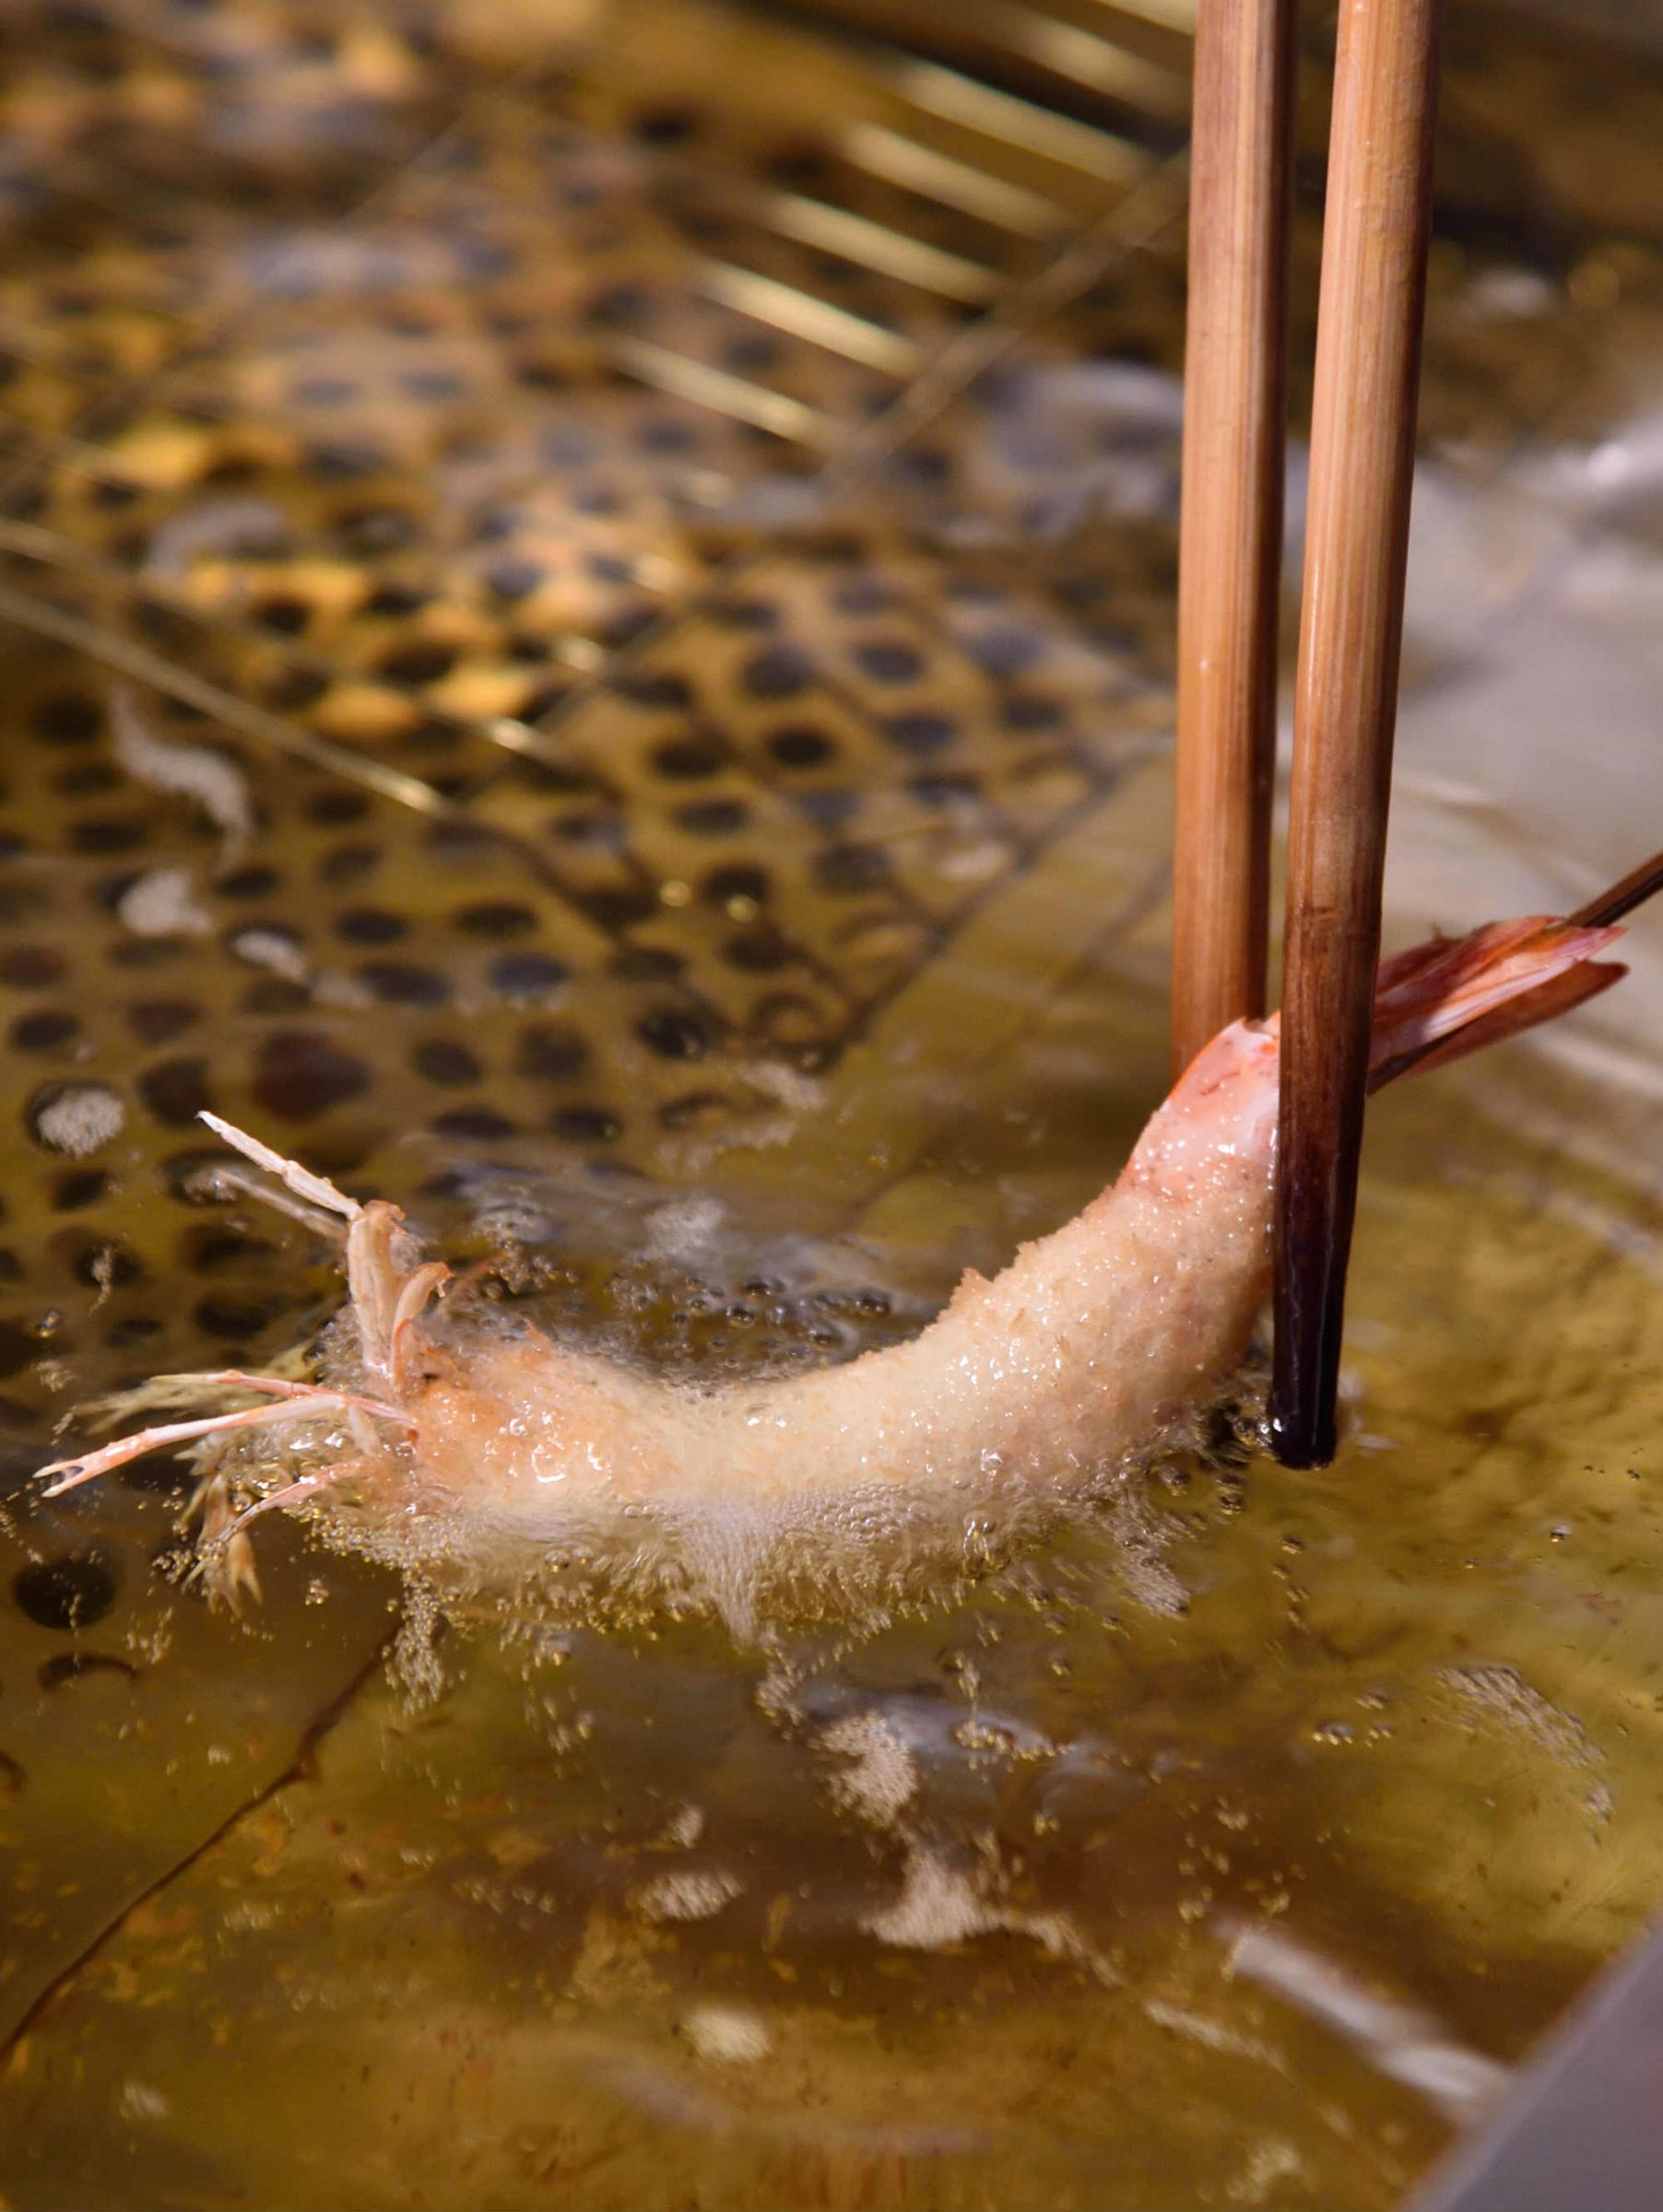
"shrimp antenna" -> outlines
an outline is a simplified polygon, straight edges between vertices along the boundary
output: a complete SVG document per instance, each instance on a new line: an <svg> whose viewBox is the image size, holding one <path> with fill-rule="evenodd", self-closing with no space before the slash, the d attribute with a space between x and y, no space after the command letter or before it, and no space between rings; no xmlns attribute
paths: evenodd
<svg viewBox="0 0 1663 2212"><path fill-rule="evenodd" d="M343 1194L330 1182L281 1155L254 1137L206 1109L197 1117L237 1151L281 1181L295 1194L351 1222L363 1211L359 1203Z"/></svg>

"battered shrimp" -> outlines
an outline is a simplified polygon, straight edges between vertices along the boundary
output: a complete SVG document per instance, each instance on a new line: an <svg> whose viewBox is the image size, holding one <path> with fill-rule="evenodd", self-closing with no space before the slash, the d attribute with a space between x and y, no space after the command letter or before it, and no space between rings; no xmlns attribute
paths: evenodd
<svg viewBox="0 0 1663 2212"><path fill-rule="evenodd" d="M230 1533L245 1549L247 1520L274 1507L340 1506L358 1527L396 1533L402 1558L431 1567L524 1563L610 1535L641 1547L643 1524L765 1550L769 1531L834 1525L844 1547L929 1521L949 1531L987 1500L1074 1491L1144 1455L1219 1395L1244 1358L1268 1288L1280 1039L1277 1020L1231 1025L1202 1052L1155 1113L1117 1181L1069 1224L1022 1251L994 1281L968 1273L944 1312L913 1341L808 1374L703 1391L550 1340L530 1326L466 1321L438 1300L449 1270L421 1256L396 1207L380 1199L363 1206L209 1115L215 1128L308 1201L346 1216L349 1331L339 1332L314 1383L232 1372L193 1379L205 1390L242 1390L269 1401L147 1430L43 1470L53 1497L149 1451L257 1430L281 1446L280 1462ZM1419 947L1380 971L1372 1058L1377 1082L1549 1019L1619 979L1622 967L1590 963L1621 932L1536 917Z"/></svg>

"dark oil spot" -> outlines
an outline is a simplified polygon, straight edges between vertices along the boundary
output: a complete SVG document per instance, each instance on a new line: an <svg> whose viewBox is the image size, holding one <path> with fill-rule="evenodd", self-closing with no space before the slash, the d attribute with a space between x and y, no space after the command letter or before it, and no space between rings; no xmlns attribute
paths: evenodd
<svg viewBox="0 0 1663 2212"><path fill-rule="evenodd" d="M345 941L361 945L384 945L399 940L407 934L407 924L399 915L384 910L363 907L343 910L334 922L335 934Z"/></svg>
<svg viewBox="0 0 1663 2212"><path fill-rule="evenodd" d="M617 283L603 288L592 295L584 310L584 321L608 329L624 328L638 325L649 316L653 304L650 294L641 286L626 283Z"/></svg>
<svg viewBox="0 0 1663 2212"><path fill-rule="evenodd" d="M306 802L305 812L310 820L321 826L332 826L361 820L371 810L371 801L366 794L348 789L325 789L312 795Z"/></svg>
<svg viewBox="0 0 1663 2212"><path fill-rule="evenodd" d="M709 1048L710 1037L707 1023L685 1008L659 1007L650 1012L637 1023L637 1033L649 1049L661 1057L675 1060L693 1060L702 1057Z"/></svg>
<svg viewBox="0 0 1663 2212"><path fill-rule="evenodd" d="M396 734L396 741L403 754L420 757L424 762L423 772L429 782L446 795L456 796L466 788L469 778L453 773L447 782L441 756L456 753L465 736L462 726L436 713L413 720L407 727Z"/></svg>
<svg viewBox="0 0 1663 2212"><path fill-rule="evenodd" d="M514 1063L516 1072L537 1079L567 1080L580 1073L589 1059L589 1044L576 1030L551 1025L531 1025L522 1031L517 1043Z"/></svg>
<svg viewBox="0 0 1663 2212"><path fill-rule="evenodd" d="M84 1244L72 1262L72 1271L77 1280L92 1288L124 1288L142 1278L144 1272L141 1261L124 1246L110 1241L98 1241Z"/></svg>
<svg viewBox="0 0 1663 2212"><path fill-rule="evenodd" d="M193 620L179 611L152 601L139 601L135 611L135 618L140 633L160 652L174 657L185 657L197 632Z"/></svg>
<svg viewBox="0 0 1663 2212"><path fill-rule="evenodd" d="M611 972L623 980L632 982L673 982L683 972L686 964L684 957L667 947L627 945L617 950L609 959L608 966Z"/></svg>
<svg viewBox="0 0 1663 2212"><path fill-rule="evenodd" d="M255 480L259 473L258 464L252 455L229 453L215 460L204 470L202 481L209 485L221 486L246 484Z"/></svg>
<svg viewBox="0 0 1663 2212"><path fill-rule="evenodd" d="M1054 700L1028 694L1014 694L1006 698L1001 706L1001 721L1007 729L1020 734L1046 731L1058 727L1064 718L1060 703Z"/></svg>
<svg viewBox="0 0 1663 2212"><path fill-rule="evenodd" d="M52 1202L53 1210L58 1212L73 1212L98 1201L104 1194L108 1182L106 1172L97 1170L72 1171L58 1178L53 1188Z"/></svg>
<svg viewBox="0 0 1663 2212"><path fill-rule="evenodd" d="M593 1106L572 1106L560 1109L550 1115L547 1125L550 1133L558 1138L573 1143L612 1142L621 1134L621 1123L618 1116L606 1109Z"/></svg>
<svg viewBox="0 0 1663 2212"><path fill-rule="evenodd" d="M994 628L965 641L968 654L990 676L1006 678L1020 675L1043 656L1044 647L1040 639L1031 630L1013 625Z"/></svg>
<svg viewBox="0 0 1663 2212"><path fill-rule="evenodd" d="M833 605L840 612L850 615L867 616L887 611L895 606L897 596L892 587L871 576L859 576L841 582L833 594Z"/></svg>
<svg viewBox="0 0 1663 2212"><path fill-rule="evenodd" d="M512 1121L489 1109L474 1108L450 1111L435 1116L430 1125L435 1134L464 1141L494 1141L512 1136L515 1127Z"/></svg>
<svg viewBox="0 0 1663 2212"><path fill-rule="evenodd" d="M282 1310L282 1301L276 1299L245 1301L213 1296L200 1300L194 1310L194 1319L205 1332L222 1340L243 1343L254 1338Z"/></svg>
<svg viewBox="0 0 1663 2212"><path fill-rule="evenodd" d="M274 868L260 865L250 865L218 878L216 888L222 895L235 899L265 898L273 895L280 887L281 877Z"/></svg>
<svg viewBox="0 0 1663 2212"><path fill-rule="evenodd" d="M67 963L62 953L46 946L24 945L7 948L0 954L0 981L18 988L41 988L59 982L66 972Z"/></svg>
<svg viewBox="0 0 1663 2212"><path fill-rule="evenodd" d="M307 986L284 978L265 976L250 985L238 1003L241 1011L259 1020L303 1014L313 1004L312 993Z"/></svg>
<svg viewBox="0 0 1663 2212"><path fill-rule="evenodd" d="M427 1178L419 1187L419 1196L442 1203L466 1195L471 1185L467 1173L458 1170L446 1170Z"/></svg>
<svg viewBox="0 0 1663 2212"><path fill-rule="evenodd" d="M855 646L854 657L858 666L875 681L888 684L917 681L924 672L924 659L914 648L902 642L890 641L874 641Z"/></svg>
<svg viewBox="0 0 1663 2212"><path fill-rule="evenodd" d="M570 970L560 962L547 956L529 952L503 954L489 963L489 977L492 986L505 997L514 1000L541 999L564 985L570 979Z"/></svg>
<svg viewBox="0 0 1663 2212"><path fill-rule="evenodd" d="M653 757L654 766L660 774L675 780L701 780L717 772L723 765L724 755L720 747L714 739L704 737L673 739L655 749Z"/></svg>
<svg viewBox="0 0 1663 2212"><path fill-rule="evenodd" d="M300 635L312 620L313 609L305 600L283 594L257 603L254 611L255 619L265 629L283 635Z"/></svg>
<svg viewBox="0 0 1663 2212"><path fill-rule="evenodd" d="M275 1249L269 1242L216 1224L190 1230L182 1241L182 1253L186 1265L195 1272L211 1272L217 1268L270 1260Z"/></svg>
<svg viewBox="0 0 1663 2212"><path fill-rule="evenodd" d="M368 1090L371 1073L363 1062L339 1046L326 1034L317 1030L296 1028L275 1030L263 1040L255 1067L254 1092L258 1102L277 1118L292 1122L304 1122Z"/></svg>
<svg viewBox="0 0 1663 2212"><path fill-rule="evenodd" d="M658 912L658 901L653 889L645 885L627 885L599 888L577 895L577 903L602 929L614 932L625 930L652 917Z"/></svg>
<svg viewBox="0 0 1663 2212"><path fill-rule="evenodd" d="M708 901L725 906L737 900L745 900L760 904L767 900L771 888L766 871L754 865L735 863L712 869L703 879L701 891Z"/></svg>
<svg viewBox="0 0 1663 2212"><path fill-rule="evenodd" d="M383 582L364 601L363 613L372 617L397 619L407 618L418 613L427 604L428 594L411 586L395 582Z"/></svg>
<svg viewBox="0 0 1663 2212"><path fill-rule="evenodd" d="M436 641L415 641L397 648L383 657L379 665L379 673L391 682L419 686L436 681L451 672L457 657L455 649Z"/></svg>
<svg viewBox="0 0 1663 2212"><path fill-rule="evenodd" d="M501 848L489 831L461 818L432 823L423 831L422 841L427 850L445 860L489 859L500 863Z"/></svg>
<svg viewBox="0 0 1663 2212"><path fill-rule="evenodd" d="M130 1680L138 1679L138 1669L129 1662L112 1654L70 1651L57 1653L44 1661L37 1671L37 1684L42 1691L53 1691L88 1676L100 1673L119 1675Z"/></svg>
<svg viewBox="0 0 1663 2212"><path fill-rule="evenodd" d="M735 630L765 633L777 629L782 618L781 607L766 598L737 597L714 602L711 608L712 616L725 627Z"/></svg>
<svg viewBox="0 0 1663 2212"><path fill-rule="evenodd" d="M9 1033L12 1045L21 1051L48 1051L67 1043L78 1035L80 1026L76 1017L63 1010L46 1009L19 1017L13 1024Z"/></svg>
<svg viewBox="0 0 1663 2212"><path fill-rule="evenodd" d="M81 797L100 795L121 788L124 780L117 771L102 762L89 761L63 770L53 780L55 788L65 797Z"/></svg>
<svg viewBox="0 0 1663 2212"><path fill-rule="evenodd" d="M419 535L419 525L414 516L400 509L380 506L342 508L336 515L335 524L349 549L367 556L407 548Z"/></svg>
<svg viewBox="0 0 1663 2212"><path fill-rule="evenodd" d="M487 573L486 581L492 592L506 603L514 604L529 595L543 581L545 571L536 563L523 559L505 559L493 564Z"/></svg>
<svg viewBox="0 0 1663 2212"><path fill-rule="evenodd" d="M530 357L519 362L513 371L517 381L532 390L541 392L562 392L568 390L572 382L569 371L555 360Z"/></svg>
<svg viewBox="0 0 1663 2212"><path fill-rule="evenodd" d="M949 480L952 474L952 462L950 454L938 449L914 445L902 449L896 454L892 465L895 475L903 481L926 488L938 488Z"/></svg>
<svg viewBox="0 0 1663 2212"><path fill-rule="evenodd" d="M914 712L890 718L884 724L885 735L899 749L915 758L928 757L950 745L957 734L954 723L949 717L927 712Z"/></svg>
<svg viewBox="0 0 1663 2212"><path fill-rule="evenodd" d="M536 689L521 702L517 711L517 720L534 726L554 712L567 697L572 687L569 682L550 682ZM576 782L569 782L562 788L578 788ZM529 769L530 763L525 762L522 770Z"/></svg>
<svg viewBox="0 0 1663 2212"><path fill-rule="evenodd" d="M594 432L570 421L563 421L545 435L540 442L541 456L552 466L567 469L582 467L596 460L601 452L600 441Z"/></svg>
<svg viewBox="0 0 1663 2212"><path fill-rule="evenodd" d="M369 440L343 440L317 443L303 456L301 465L321 478L345 481L372 475L387 465L387 456L383 450Z"/></svg>
<svg viewBox="0 0 1663 2212"><path fill-rule="evenodd" d="M633 119L633 134L644 143L663 147L682 145L696 135L700 127L701 118L697 110L680 104L643 108Z"/></svg>
<svg viewBox="0 0 1663 2212"><path fill-rule="evenodd" d="M416 1073L433 1084L453 1088L467 1086L480 1081L483 1074L481 1064L468 1049L456 1042L442 1040L428 1040L419 1044L410 1054L410 1065Z"/></svg>
<svg viewBox="0 0 1663 2212"><path fill-rule="evenodd" d="M211 1103L207 1061L201 1057L183 1057L165 1062L145 1070L136 1079L137 1093L153 1117L167 1126L184 1126L194 1123L201 1111Z"/></svg>
<svg viewBox="0 0 1663 2212"><path fill-rule="evenodd" d="M729 964L744 972L761 973L773 971L788 963L793 956L789 944L776 930L764 925L737 935L728 939L724 947L724 956Z"/></svg>
<svg viewBox="0 0 1663 2212"><path fill-rule="evenodd" d="M473 935L487 938L504 938L534 933L537 925L537 918L534 912L522 904L506 901L486 901L459 910L452 917L456 926Z"/></svg>
<svg viewBox="0 0 1663 2212"><path fill-rule="evenodd" d="M845 790L808 790L793 794L794 803L804 817L816 828L831 835L844 827L860 812L860 801L857 794Z"/></svg>
<svg viewBox="0 0 1663 2212"><path fill-rule="evenodd" d="M541 796L551 795L569 796L588 788L587 779L581 770L572 765L521 758L515 764L516 778L525 788ZM555 826L551 821L544 826L552 831Z"/></svg>
<svg viewBox="0 0 1663 2212"><path fill-rule="evenodd" d="M330 678L318 670L296 665L277 669L261 688L261 698L272 710L297 714L316 704L330 688Z"/></svg>
<svg viewBox="0 0 1663 2212"><path fill-rule="evenodd" d="M976 799L977 788L973 778L960 774L919 775L910 780L909 787L923 806L937 810Z"/></svg>
<svg viewBox="0 0 1663 2212"><path fill-rule="evenodd" d="M379 865L381 854L374 844L353 842L339 845L324 855L318 866L317 873L321 880L333 886L339 886L360 879L372 872Z"/></svg>
<svg viewBox="0 0 1663 2212"><path fill-rule="evenodd" d="M613 611L595 631L596 641L611 652L619 652L633 643L655 624L658 618L653 606L638 605Z"/></svg>
<svg viewBox="0 0 1663 2212"><path fill-rule="evenodd" d="M107 965L122 970L143 971L177 963L188 951L183 941L178 939L158 940L135 939L107 946L104 956Z"/></svg>
<svg viewBox="0 0 1663 2212"><path fill-rule="evenodd" d="M596 552L585 557L584 567L591 577L600 582L621 586L634 582L637 575L637 565L633 559L624 555Z"/></svg>
<svg viewBox="0 0 1663 2212"><path fill-rule="evenodd" d="M357 974L379 1000L390 1004L414 1006L443 1004L449 996L449 984L439 971L406 963L380 961L360 965Z"/></svg>
<svg viewBox="0 0 1663 2212"><path fill-rule="evenodd" d="M808 724L785 725L772 734L767 740L768 749L779 765L794 770L819 767L834 756L834 742L819 730Z"/></svg>
<svg viewBox="0 0 1663 2212"><path fill-rule="evenodd" d="M784 141L767 159L764 171L770 180L789 189L802 190L824 182L830 164L830 157L824 142L817 137L804 136Z"/></svg>
<svg viewBox="0 0 1663 2212"><path fill-rule="evenodd" d="M627 841L627 823L618 813L591 811L569 813L557 818L549 825L553 834L565 843L597 850L620 851Z"/></svg>
<svg viewBox="0 0 1663 2212"><path fill-rule="evenodd" d="M890 872L888 857L879 848L847 844L832 848L816 858L813 873L820 888L832 894L849 894L875 889L886 881Z"/></svg>
<svg viewBox="0 0 1663 2212"><path fill-rule="evenodd" d="M47 742L61 745L82 745L95 740L103 727L103 711L96 699L87 694L68 692L51 695L37 705L30 719L37 735Z"/></svg>
<svg viewBox="0 0 1663 2212"><path fill-rule="evenodd" d="M745 688L753 697L765 700L783 700L794 697L815 680L815 669L808 656L792 646L774 643L759 652L746 665L740 677Z"/></svg>
<svg viewBox="0 0 1663 2212"><path fill-rule="evenodd" d="M106 854L135 850L146 841L146 826L142 821L130 818L111 817L84 819L71 825L67 843L72 851L91 855Z"/></svg>
<svg viewBox="0 0 1663 2212"><path fill-rule="evenodd" d="M1076 614L1083 614L1098 606L1103 600L1107 587L1106 578L1092 571L1085 571L1059 576L1052 582L1051 594L1059 605Z"/></svg>
<svg viewBox="0 0 1663 2212"><path fill-rule="evenodd" d="M0 1318L0 1376L9 1376L20 1372L41 1356L41 1342L26 1327L15 1320Z"/></svg>
<svg viewBox="0 0 1663 2212"><path fill-rule="evenodd" d="M692 834L702 836L725 836L737 834L743 830L749 818L749 811L744 803L734 798L694 802L676 809L675 819L678 826Z"/></svg>
<svg viewBox="0 0 1663 2212"><path fill-rule="evenodd" d="M412 396L432 402L454 401L466 396L467 388L464 379L453 371L437 369L418 369L406 373L400 380L405 390Z"/></svg>
<svg viewBox="0 0 1663 2212"><path fill-rule="evenodd" d="M76 1631L93 1624L109 1612L115 1600L117 1585L110 1567L95 1553L66 1554L54 1560L40 1562L23 1568L13 1579L12 1595L18 1608L37 1626L57 1631Z"/></svg>
<svg viewBox="0 0 1663 2212"><path fill-rule="evenodd" d="M88 901L104 912L114 912L131 889L143 879L144 870L124 869L100 878L88 892Z"/></svg>
<svg viewBox="0 0 1663 2212"><path fill-rule="evenodd" d="M612 678L610 688L617 695L639 706L679 712L690 712L694 704L693 688L686 677L668 670L640 670L620 673Z"/></svg>
<svg viewBox="0 0 1663 2212"><path fill-rule="evenodd" d="M725 1094L712 1088L684 1094L661 1105L656 1115L660 1125L672 1133L696 1132L718 1125L733 1113L733 1101Z"/></svg>
<svg viewBox="0 0 1663 2212"><path fill-rule="evenodd" d="M454 241L453 251L459 267L465 274L484 278L501 277L511 273L515 265L513 251L497 241L483 238L463 235Z"/></svg>

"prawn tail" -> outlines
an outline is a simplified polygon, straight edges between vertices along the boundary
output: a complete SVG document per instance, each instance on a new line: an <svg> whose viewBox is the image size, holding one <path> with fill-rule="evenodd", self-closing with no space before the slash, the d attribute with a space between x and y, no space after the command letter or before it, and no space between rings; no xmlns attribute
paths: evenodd
<svg viewBox="0 0 1663 2212"><path fill-rule="evenodd" d="M1627 971L1623 965L1595 959L1623 934L1620 928L1539 915L1485 926L1459 939L1434 939L1382 964L1376 984L1369 1085L1372 1091L1412 1070L1442 1065L1566 1013L1617 982Z"/></svg>

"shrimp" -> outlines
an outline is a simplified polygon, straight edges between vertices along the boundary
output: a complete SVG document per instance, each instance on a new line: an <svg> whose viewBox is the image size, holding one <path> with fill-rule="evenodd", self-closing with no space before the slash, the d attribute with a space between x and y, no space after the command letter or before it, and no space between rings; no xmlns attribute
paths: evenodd
<svg viewBox="0 0 1663 2212"><path fill-rule="evenodd" d="M641 1550L647 1523L746 1567L808 1527L835 1528L845 1556L926 1524L949 1532L985 1500L1078 1492L1146 1456L1218 1399L1244 1358L1268 1291L1279 1077L1279 1021L1233 1023L1201 1052L1152 1117L1118 1179L1068 1224L1022 1250L993 1281L968 1272L941 1315L912 1341L806 1374L704 1390L665 1379L508 1323L466 1324L442 1301L449 1270L422 1256L397 1207L382 1199L362 1205L211 1115L214 1128L306 1202L346 1218L349 1329L338 1332L315 1382L230 1372L198 1380L265 1401L143 1430L41 1470L54 1498L154 1449L261 1432L286 1452L278 1478L230 1524L236 1536L263 1511L342 1507L408 1565L523 1565L606 1539ZM1421 946L1381 968L1371 1056L1375 1084L1526 1029L1584 1002L1626 971L1595 959L1622 932L1539 916Z"/></svg>

